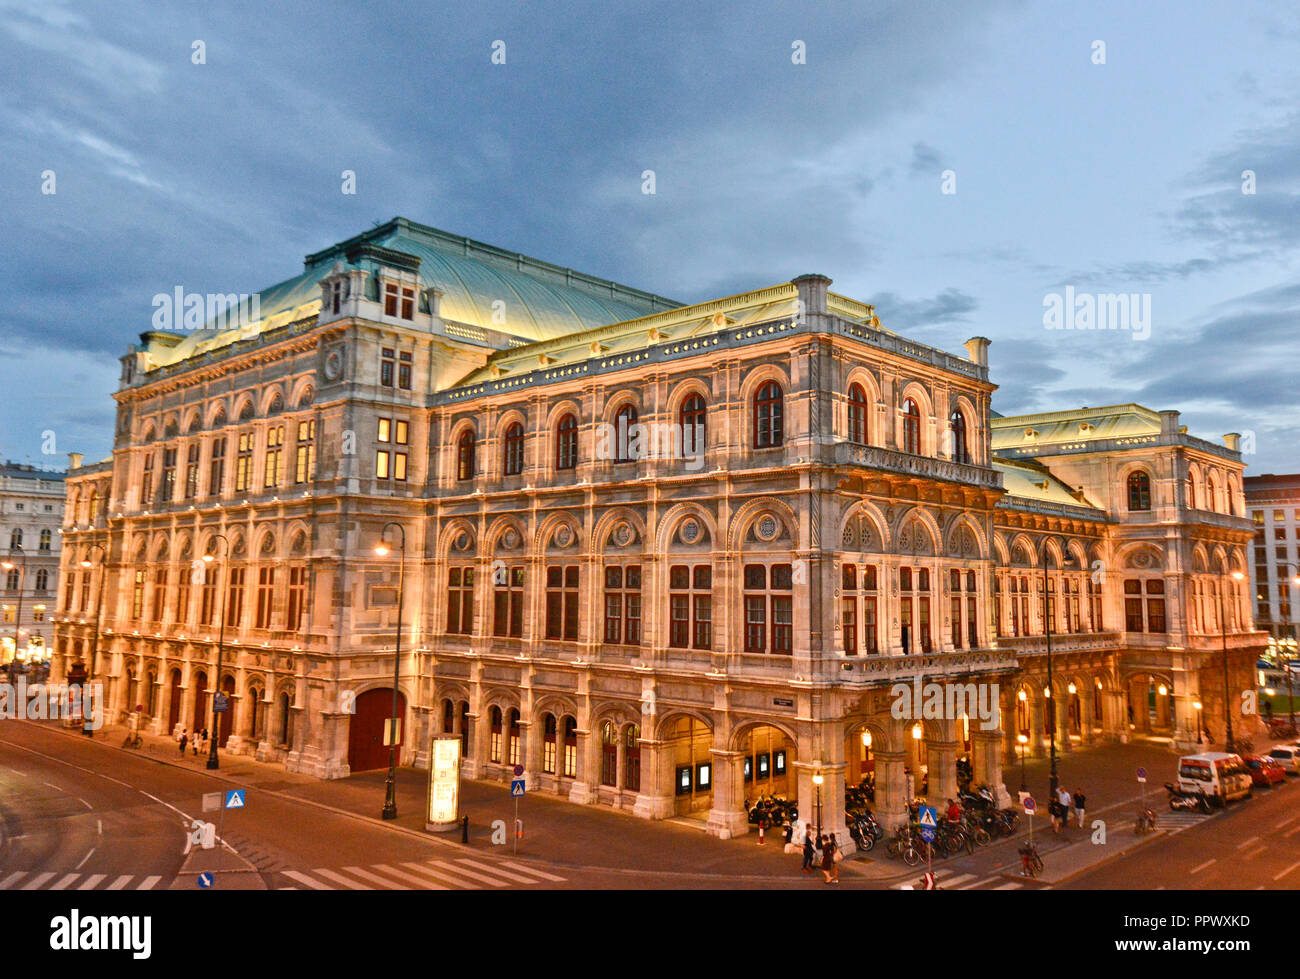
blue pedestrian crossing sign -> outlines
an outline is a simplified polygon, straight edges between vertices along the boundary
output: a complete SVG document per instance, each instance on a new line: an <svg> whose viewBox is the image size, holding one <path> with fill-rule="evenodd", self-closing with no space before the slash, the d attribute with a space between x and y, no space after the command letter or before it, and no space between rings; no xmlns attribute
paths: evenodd
<svg viewBox="0 0 1300 979"><path fill-rule="evenodd" d="M225 795L225 809L245 808L245 790L228 790Z"/></svg>
<svg viewBox="0 0 1300 979"><path fill-rule="evenodd" d="M199 887L206 889L211 887L213 883L213 874L206 872L198 874L197 882Z"/></svg>
<svg viewBox="0 0 1300 979"><path fill-rule="evenodd" d="M510 793L512 797L521 797L525 795L525 780L521 779L515 779L511 781L511 789Z"/></svg>
<svg viewBox="0 0 1300 979"><path fill-rule="evenodd" d="M929 842L935 840L936 830L936 808L928 806L919 806L920 835L924 841Z"/></svg>

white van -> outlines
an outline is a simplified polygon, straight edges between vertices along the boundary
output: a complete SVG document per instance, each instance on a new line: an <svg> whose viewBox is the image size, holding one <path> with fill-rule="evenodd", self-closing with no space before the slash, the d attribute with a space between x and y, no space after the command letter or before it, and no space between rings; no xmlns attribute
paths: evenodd
<svg viewBox="0 0 1300 979"><path fill-rule="evenodd" d="M1252 782L1249 772L1240 756L1236 754L1211 752L1180 757L1178 776L1178 786L1182 791L1206 795L1211 803L1220 805L1232 800L1249 797L1252 793Z"/></svg>

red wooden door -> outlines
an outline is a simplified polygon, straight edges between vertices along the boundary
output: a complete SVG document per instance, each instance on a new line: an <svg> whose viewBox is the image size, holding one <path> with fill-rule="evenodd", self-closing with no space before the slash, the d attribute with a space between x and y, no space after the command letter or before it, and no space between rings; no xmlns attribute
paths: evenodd
<svg viewBox="0 0 1300 979"><path fill-rule="evenodd" d="M166 733L171 734L175 729L180 717L181 699L181 673L179 669L174 669L171 674L169 697L169 709Z"/></svg>
<svg viewBox="0 0 1300 979"><path fill-rule="evenodd" d="M222 683L222 691L227 695L227 710L219 715L219 747L224 749L232 731L234 708L235 679L228 675Z"/></svg>
<svg viewBox="0 0 1300 979"><path fill-rule="evenodd" d="M192 683L194 690L193 713L192 711L193 721L190 732L191 738L206 726L207 688L207 678L206 673L200 672L194 676Z"/></svg>
<svg viewBox="0 0 1300 979"><path fill-rule="evenodd" d="M392 716L393 690L380 688L368 691L357 697L349 731L349 766L352 772L356 772L384 768L389 764L389 748L383 743L385 723ZM405 697L398 693L398 717L402 719L401 736L405 738Z"/></svg>

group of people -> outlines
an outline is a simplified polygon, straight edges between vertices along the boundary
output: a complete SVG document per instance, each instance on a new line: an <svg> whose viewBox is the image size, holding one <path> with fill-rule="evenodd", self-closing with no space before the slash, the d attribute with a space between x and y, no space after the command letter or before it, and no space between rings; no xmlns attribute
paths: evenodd
<svg viewBox="0 0 1300 979"><path fill-rule="evenodd" d="M188 744L195 756L205 755L208 746L209 732L206 727L197 732L191 737L188 733L186 728L182 726L176 736L178 741L180 754L184 756Z"/></svg>
<svg viewBox="0 0 1300 979"><path fill-rule="evenodd" d="M1072 794L1065 787L1061 786L1057 789L1056 796L1049 804L1049 810L1054 834L1058 834L1069 825L1071 821L1077 817L1077 824L1079 828L1083 828L1085 815L1086 798L1082 788L1076 788Z"/></svg>
<svg viewBox="0 0 1300 979"><path fill-rule="evenodd" d="M826 884L839 883L838 861L842 858L835 833L816 835L809 826L804 830L802 843L803 857L801 872L812 873L819 864ZM794 827L787 824L785 831L786 844L792 843Z"/></svg>

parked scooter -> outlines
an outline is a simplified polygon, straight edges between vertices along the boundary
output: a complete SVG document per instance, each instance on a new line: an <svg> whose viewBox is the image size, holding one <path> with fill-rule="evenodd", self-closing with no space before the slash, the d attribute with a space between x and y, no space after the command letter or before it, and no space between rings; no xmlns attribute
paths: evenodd
<svg viewBox="0 0 1300 979"><path fill-rule="evenodd" d="M1185 791L1172 782L1166 782L1165 787L1169 794L1169 806L1172 811L1195 811L1208 814L1212 811L1207 797L1200 793Z"/></svg>

